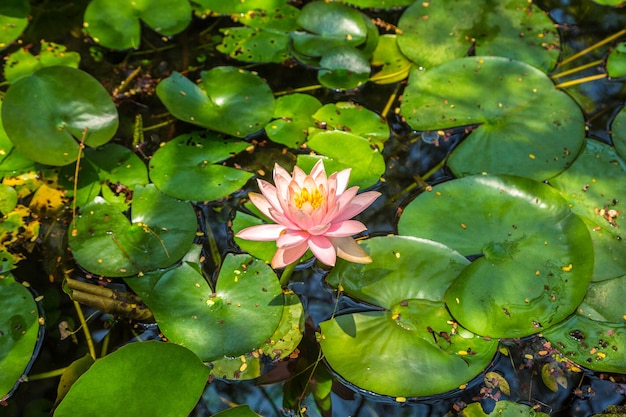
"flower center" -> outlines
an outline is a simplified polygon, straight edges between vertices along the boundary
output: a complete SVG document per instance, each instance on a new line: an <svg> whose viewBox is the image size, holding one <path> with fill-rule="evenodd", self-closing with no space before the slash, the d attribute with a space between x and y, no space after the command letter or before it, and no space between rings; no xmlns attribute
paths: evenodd
<svg viewBox="0 0 626 417"><path fill-rule="evenodd" d="M300 192L296 193L294 197L294 202L295 206L299 209L306 209L308 205L314 210L321 206L324 200L324 197L317 186L312 192L307 188L302 188Z"/></svg>

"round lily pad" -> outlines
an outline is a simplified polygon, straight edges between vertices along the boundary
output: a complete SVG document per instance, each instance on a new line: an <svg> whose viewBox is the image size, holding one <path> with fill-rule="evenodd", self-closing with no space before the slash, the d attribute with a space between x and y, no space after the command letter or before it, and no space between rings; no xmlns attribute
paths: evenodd
<svg viewBox="0 0 626 417"><path fill-rule="evenodd" d="M138 293L153 312L163 334L171 341L185 346L207 361L229 357L238 357L261 347L274 333L278 327L283 314L284 299L279 281L272 269L263 262L254 259L248 255L228 255L221 267L215 290L211 289L207 281L198 270L199 266L191 262L185 262L175 268L165 272L159 271L140 277L126 279L127 283Z"/></svg>
<svg viewBox="0 0 626 417"><path fill-rule="evenodd" d="M189 350L177 344L154 341L140 343L131 343L96 361L73 385L54 413L56 417L74 416L79 409L81 415L120 415L181 416L188 415L200 399L209 375L209 368L203 364L197 356Z"/></svg>
<svg viewBox="0 0 626 417"><path fill-rule="evenodd" d="M88 34L97 42L106 47L114 49L126 49L138 47L141 39L141 28L140 19L148 26L164 36L171 36L181 32L191 23L192 9L187 0L135 0L131 2L124 0L93 0L87 6L84 17L84 27Z"/></svg>
<svg viewBox="0 0 626 417"><path fill-rule="evenodd" d="M551 184L562 193L567 200L573 212L582 217L587 225L593 242L595 257L595 266L592 280L597 281L616 277L626 274L626 247L622 239L626 237L622 231L622 226L626 226L626 215L624 207L626 200L626 163L609 145L593 140L587 140L585 149L581 152L569 168L550 180Z"/></svg>
<svg viewBox="0 0 626 417"><path fill-rule="evenodd" d="M459 323L475 333L496 338L522 337L545 330L566 318L581 302L589 285L594 265L593 248L588 230L581 218L572 212L567 202L556 190L545 184L521 177L484 175L467 177L446 182L419 196L404 209L398 225L399 233L439 241L467 256L480 255L459 276L447 290L445 300L452 315Z"/></svg>
<svg viewBox="0 0 626 417"><path fill-rule="evenodd" d="M313 118L317 121L316 126L329 130L345 131L362 137L366 139L380 150L382 150L384 142L390 137L390 130L387 122L376 113L362 106L349 102L339 102L326 104L313 114ZM315 133L321 131L311 128L309 133L311 136Z"/></svg>
<svg viewBox="0 0 626 417"><path fill-rule="evenodd" d="M463 256L439 243L408 237L395 236L374 238L361 242L374 261L370 264L356 264L340 261L328 277L329 282L348 295L381 309L380 311L366 311L339 315L321 323L320 343L326 360L333 370L346 380L362 389L380 394L398 397L433 395L454 389L469 381L487 366L495 354L497 341L484 339L458 326L449 314L442 300L445 289L468 263Z"/></svg>
<svg viewBox="0 0 626 417"><path fill-rule="evenodd" d="M361 188L366 188L376 184L385 171L385 163L381 152L371 146L371 142L360 136L348 132L338 131L323 131L310 137L307 143L308 147L325 156L324 163L327 172L337 172L347 168L351 168L350 184L359 186ZM308 155L298 155L296 164L308 173L320 157Z"/></svg>
<svg viewBox="0 0 626 417"><path fill-rule="evenodd" d="M81 213L76 220L69 237L69 245L78 264L91 273L116 277L129 276L159 268L165 268L179 261L190 247L196 234L197 220L193 208L189 203L176 200L158 191L153 184L145 186L137 186L133 194L130 220L116 207L99 196L81 209Z"/></svg>
<svg viewBox="0 0 626 417"><path fill-rule="evenodd" d="M273 142L282 144L292 148L297 148L305 142L308 134L307 132L314 122L312 116L322 105L318 99L310 95L297 93L279 97L276 101L274 112L274 120L269 123L265 126L266 133Z"/></svg>
<svg viewBox="0 0 626 417"><path fill-rule="evenodd" d="M108 142L116 132L118 125L118 115L117 110L108 93L96 79L81 70L66 66L54 66L41 69L29 76L21 78L9 87L2 105L2 121L6 134L20 153L37 162L50 165L63 166L75 161L78 156L79 144L84 134L86 146L96 147Z"/></svg>
<svg viewBox="0 0 626 417"><path fill-rule="evenodd" d="M318 72L318 80L325 87L339 90L343 89L348 90L357 88L369 81L370 67L368 57L359 50L348 46L339 46L328 52L320 59L319 65L320 69Z"/></svg>
<svg viewBox="0 0 626 417"><path fill-rule="evenodd" d="M453 60L426 71L412 70L401 107L402 113L411 127L417 130L435 130L462 126L479 125L453 151L448 160L448 165L457 177L483 173L520 175L543 181L554 176L569 166L584 144L585 130L583 114L576 103L565 93L556 89L550 78L543 72L525 63L497 57L471 57Z"/></svg>
<svg viewBox="0 0 626 417"><path fill-rule="evenodd" d="M30 291L21 284L15 281L12 275L5 273L0 278L0 304L2 308L0 314L0 399L9 393L25 373L27 366L32 359L39 331L38 314L37 306Z"/></svg>
<svg viewBox="0 0 626 417"><path fill-rule="evenodd" d="M274 101L273 93L267 83L256 74L235 67L223 66L202 72L202 89L197 85L176 71L169 77L161 81L157 86L156 91L158 96L173 116L186 122L228 134L237 137L244 137L257 131L267 124L273 115Z"/></svg>
<svg viewBox="0 0 626 417"><path fill-rule="evenodd" d="M210 201L225 197L244 186L253 175L249 172L221 165L216 163L231 157L245 149L250 145L246 142L223 138L212 132L196 132L176 137L157 150L150 161L150 177L154 183L163 193L182 200Z"/></svg>
<svg viewBox="0 0 626 417"><path fill-rule="evenodd" d="M611 126L612 141L615 148L622 158L626 157L626 107L622 107L613 120Z"/></svg>
<svg viewBox="0 0 626 417"><path fill-rule="evenodd" d="M626 42L621 42L611 51L607 59L606 66L607 71L610 77L615 77L617 78L626 76Z"/></svg>
<svg viewBox="0 0 626 417"><path fill-rule="evenodd" d="M431 1L413 3L401 16L398 25L402 32L398 37L398 44L403 53L419 66L428 69L466 55L473 48L476 55L487 56L500 56L525 62L546 72L553 68L559 56L560 50L560 42L558 30L548 15L537 6L525 0L507 0L495 2L488 0L480 0L472 2L456 3Z"/></svg>

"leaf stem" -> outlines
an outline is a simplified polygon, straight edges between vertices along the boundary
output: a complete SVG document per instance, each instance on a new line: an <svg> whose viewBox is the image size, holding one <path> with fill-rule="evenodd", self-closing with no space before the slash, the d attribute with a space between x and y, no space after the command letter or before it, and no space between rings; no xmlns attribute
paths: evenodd
<svg viewBox="0 0 626 417"><path fill-rule="evenodd" d="M381 118L386 119L389 112L394 102L396 101L397 97L400 87L400 83L398 83L394 91L393 92L390 96L386 104L381 113Z"/></svg>
<svg viewBox="0 0 626 417"><path fill-rule="evenodd" d="M569 70L563 71L555 74L551 74L550 77L553 79L560 78L579 72L584 70L590 68L594 67L603 63L604 62L603 58L574 68Z"/></svg>
<svg viewBox="0 0 626 417"><path fill-rule="evenodd" d="M33 381L46 379L56 377L62 375L67 368L68 367L63 367L65 368L61 368L41 373L28 376L28 381Z"/></svg>
<svg viewBox="0 0 626 417"><path fill-rule="evenodd" d="M274 93L275 96L279 96L289 94L301 92L304 92L316 90L322 88L322 86L320 85L312 85L310 86L302 87L294 89L287 90L281 91Z"/></svg>
<svg viewBox="0 0 626 417"><path fill-rule="evenodd" d="M569 81L558 84L554 87L562 89L568 87L600 79L606 78L609 75L605 73L601 74L597 74L595 75Z"/></svg>
<svg viewBox="0 0 626 417"><path fill-rule="evenodd" d="M86 321L81 307L79 303L73 300L74 306L76 310L81 326L83 330L90 354L93 359L96 360L96 356L94 343Z"/></svg>
<svg viewBox="0 0 626 417"><path fill-rule="evenodd" d="M557 67L561 67L598 48L616 39L621 36L626 34L626 29L622 29L616 33L584 49L564 60L557 64Z"/></svg>
<svg viewBox="0 0 626 417"><path fill-rule="evenodd" d="M297 261L292 263L286 266L281 275L280 280L280 286L285 287L288 283L297 265L299 264L300 260Z"/></svg>

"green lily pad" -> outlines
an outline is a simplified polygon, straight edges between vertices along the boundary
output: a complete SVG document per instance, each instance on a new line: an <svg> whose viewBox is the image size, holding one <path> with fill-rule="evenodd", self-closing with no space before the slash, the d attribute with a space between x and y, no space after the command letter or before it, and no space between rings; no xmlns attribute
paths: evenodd
<svg viewBox="0 0 626 417"><path fill-rule="evenodd" d="M176 200L158 191L153 184L145 186L136 186L133 196L130 220L112 204L99 197L82 208L69 238L69 245L78 264L91 273L108 276L118 277L129 276L169 266L179 261L188 250L196 234L197 222L193 207L188 203Z"/></svg>
<svg viewBox="0 0 626 417"><path fill-rule="evenodd" d="M398 226L399 233L439 241L466 256L481 255L467 267L447 290L445 300L453 316L461 325L478 334L495 338L521 337L542 331L565 319L581 302L589 285L594 264L593 248L588 230L581 218L574 214L565 200L557 191L545 184L521 177L488 175L467 177L443 183L420 195L403 210Z"/></svg>
<svg viewBox="0 0 626 417"><path fill-rule="evenodd" d="M376 67L383 67L371 77L370 81L380 84L392 84L403 80L408 77L413 64L399 49L397 41L397 35L387 34L380 36L377 47L372 55L371 64Z"/></svg>
<svg viewBox="0 0 626 417"><path fill-rule="evenodd" d="M285 303L281 320L273 335L267 339L261 347L243 355L236 357L228 356L211 361L212 375L219 378L234 380L249 380L261 376L264 364L268 359L274 361L287 358L296 349L303 337L305 316L303 306L298 297L292 291L284 291Z"/></svg>
<svg viewBox="0 0 626 417"><path fill-rule="evenodd" d="M611 124L612 141L615 148L622 158L626 157L626 107L622 107L622 109L616 114L614 119Z"/></svg>
<svg viewBox="0 0 626 417"><path fill-rule="evenodd" d="M190 350L172 343L153 341L140 343L131 343L96 361L73 385L54 413L54 417L75 416L78 409L82 415L144 415L157 416L188 415L200 399L209 375L209 369Z"/></svg>
<svg viewBox="0 0 626 417"><path fill-rule="evenodd" d="M367 56L357 49L349 46L338 46L331 51L326 53L320 60L319 64L320 68L318 72L318 81L324 86L328 88L340 90L348 90L357 88L364 84L368 81L371 68Z"/></svg>
<svg viewBox="0 0 626 417"><path fill-rule="evenodd" d="M596 321L619 323L623 323L626 316L626 306L623 305L626 298L626 275L623 276L591 284L588 289L583 301L577 310L578 314Z"/></svg>
<svg viewBox="0 0 626 417"><path fill-rule="evenodd" d="M524 62L546 72L553 68L559 56L560 50L560 42L558 30L548 15L537 6L525 0L509 0L494 2L486 0L465 3L427 2L416 2L403 13L397 26L403 31L398 37L398 44L403 53L420 67L430 69L452 60L466 56L471 49L475 49L475 55L484 56L500 56Z"/></svg>
<svg viewBox="0 0 626 417"><path fill-rule="evenodd" d="M460 417L549 417L548 414L536 411L530 406L505 400L501 400L496 402L495 406L492 411L488 414L483 411L481 403L477 402L468 404L460 413Z"/></svg>
<svg viewBox="0 0 626 417"><path fill-rule="evenodd" d="M35 166L35 162L31 159L25 156L18 151L8 137L3 126L2 120L0 117L0 171L12 175L31 170L33 170ZM0 101L0 110L1 112L2 101Z"/></svg>
<svg viewBox="0 0 626 417"><path fill-rule="evenodd" d="M214 414L214 417L258 417L258 415L252 411L248 405L240 405Z"/></svg>
<svg viewBox="0 0 626 417"><path fill-rule="evenodd" d="M265 126L265 131L268 136L273 142L282 144L292 148L297 148L305 142L308 135L307 131L313 125L314 121L312 116L322 105L318 99L310 95L297 93L279 97L276 101L274 112L274 120L269 123Z"/></svg>
<svg viewBox="0 0 626 417"><path fill-rule="evenodd" d="M311 136L307 143L308 147L325 156L324 163L327 172L332 173L348 168L352 169L350 177L350 184L359 186L361 188L366 188L376 184L385 171L385 165L383 157L379 150L372 147L370 142L362 137L348 132L338 131L324 131ZM298 155L296 164L309 173L312 168L320 157L308 155Z"/></svg>
<svg viewBox="0 0 626 417"><path fill-rule="evenodd" d="M344 0L343 3L349 4L361 8L387 9L397 8L411 5L415 0Z"/></svg>
<svg viewBox="0 0 626 417"><path fill-rule="evenodd" d="M385 141L390 137L390 130L387 122L376 113L363 107L350 102L328 103L312 115L317 122L316 126L329 130L345 131L362 137L381 150ZM313 135L317 130L310 128L308 134Z"/></svg>
<svg viewBox="0 0 626 417"><path fill-rule="evenodd" d="M37 306L30 291L21 284L16 282L11 274L4 273L0 278L0 304L2 308L0 315L0 399L9 393L24 374L27 366L32 358L39 331Z"/></svg>
<svg viewBox="0 0 626 417"><path fill-rule="evenodd" d="M242 250L267 263L270 263L277 249L275 241L257 241L247 240L236 237L235 236L234 241ZM259 225L265 223L260 217L256 217L243 212L239 211L233 221L232 229L234 234L248 227ZM261 216L261 212L256 211L257 216Z"/></svg>
<svg viewBox="0 0 626 417"><path fill-rule="evenodd" d="M98 195L102 195L104 199L122 211L127 209L132 197L132 191L139 185L146 185L149 181L146 167L142 160L129 149L117 144L110 143L94 149L89 148L85 149L84 157L80 161L77 188L75 199L77 206L81 207L90 202ZM65 187L67 191L66 195L70 197L74 196L75 164L62 167L59 173L59 184Z"/></svg>
<svg viewBox="0 0 626 417"><path fill-rule="evenodd" d="M621 323L599 322L575 313L575 315L542 333L544 337L566 357L583 367L596 371L605 372L626 373L626 364L623 353L626 349L626 324L622 321ZM623 298L621 304L623 305Z"/></svg>
<svg viewBox="0 0 626 417"><path fill-rule="evenodd" d="M174 138L159 149L153 156L150 162L150 177L154 183L163 193L182 200L210 201L225 197L244 186L253 174L242 170L215 164L246 149L250 145L242 141L235 141L222 138L212 132L195 132Z"/></svg>
<svg viewBox="0 0 626 417"><path fill-rule="evenodd" d="M383 311L370 311L339 315L320 324L322 332L319 340L326 360L333 370L346 380L362 389L380 394L401 397L433 395L455 389L472 379L489 364L497 349L497 341L484 339L458 326L449 314L442 300L445 289L469 262L463 256L439 243L407 237L395 236L368 239L362 243L373 259L371 264L353 264L340 261L329 276L329 282L350 296L375 306L382 307Z"/></svg>
<svg viewBox="0 0 626 417"><path fill-rule="evenodd" d="M160 329L169 340L187 347L205 361L243 355L261 347L275 332L281 321L285 302L278 279L272 269L263 262L254 259L248 255L227 255L221 267L215 290L211 289L207 281L198 270L197 247L179 267L166 271L157 271L141 277L125 280L133 290L138 293L154 314Z"/></svg>
<svg viewBox="0 0 626 417"><path fill-rule="evenodd" d="M272 117L275 101L271 90L267 83L254 73L233 67L217 67L207 71L202 71L202 89L180 73L176 72L159 83L156 90L158 96L173 116L183 121L238 137L244 137L261 129Z"/></svg>
<svg viewBox="0 0 626 417"><path fill-rule="evenodd" d="M626 214L623 207L626 200L626 162L609 146L600 142L592 140L587 140L585 148L569 168L556 177L551 179L550 183L564 195L573 211L584 219L590 232L593 243L596 261L593 276L594 281L609 279L626 274L626 248L622 240L621 226L626 224Z"/></svg>
<svg viewBox="0 0 626 417"><path fill-rule="evenodd" d="M30 13L30 6L28 0L4 0L0 6L0 50L7 47L20 36L29 23L28 17Z"/></svg>
<svg viewBox="0 0 626 417"><path fill-rule="evenodd" d="M217 50L239 61L246 62L270 62L279 63L289 59L288 44L290 39L289 32L299 29L296 20L300 10L290 5L267 9L262 14L255 11L249 11L237 20L247 27L235 27L220 29L224 36L221 43L217 46Z"/></svg>
<svg viewBox="0 0 626 417"><path fill-rule="evenodd" d="M626 42L622 42L617 45L609 54L606 64L606 69L608 73L611 78L617 78L626 76Z"/></svg>
<svg viewBox="0 0 626 417"><path fill-rule="evenodd" d="M271 10L286 5L288 0L247 0L243 1L239 0L194 0L194 6L200 14L207 14L212 13L230 15L244 13L255 10Z"/></svg>
<svg viewBox="0 0 626 417"><path fill-rule="evenodd" d="M412 70L403 98L401 109L409 125L415 130L435 130L462 126L479 125L463 142L454 149L448 160L448 165L457 177L483 173L520 175L543 181L554 176L569 166L584 143L585 132L584 119L579 107L567 94L556 89L550 78L539 70L527 64L498 57L471 57L449 61L428 71Z"/></svg>
<svg viewBox="0 0 626 417"><path fill-rule="evenodd" d="M368 34L368 29L365 20L360 12L353 8L337 2L314 1L307 4L302 8L297 20L298 25L308 32L328 41L337 40L341 41L343 45L350 46L357 46L363 44L367 38ZM296 40L294 46L299 52L309 56L321 56L331 51L331 48L326 49L322 52L314 51L300 43Z"/></svg>
<svg viewBox="0 0 626 417"><path fill-rule="evenodd" d="M68 164L77 160L81 138L85 136L85 144L91 147L101 146L112 138L118 128L118 114L115 106L106 90L95 78L80 70L66 66L44 67L29 76L21 78L10 86L4 98L2 109L2 122L7 135L19 152L34 161L44 164L60 166Z"/></svg>
<svg viewBox="0 0 626 417"><path fill-rule="evenodd" d="M185 30L191 21L192 13L192 8L187 0L136 0L130 3L125 0L93 0L87 6L84 16L84 27L88 34L97 42L106 47L114 49L124 49L135 48L139 46L141 37L141 27L140 20L160 34L166 36L172 36Z"/></svg>
<svg viewBox="0 0 626 417"><path fill-rule="evenodd" d="M11 54L8 58L4 67L5 77L8 82L12 83L23 77L30 75L40 69L46 67L61 65L77 68L80 62L80 54L77 52L69 52L65 46L49 42L42 42L39 55L37 56L32 55L25 47Z"/></svg>

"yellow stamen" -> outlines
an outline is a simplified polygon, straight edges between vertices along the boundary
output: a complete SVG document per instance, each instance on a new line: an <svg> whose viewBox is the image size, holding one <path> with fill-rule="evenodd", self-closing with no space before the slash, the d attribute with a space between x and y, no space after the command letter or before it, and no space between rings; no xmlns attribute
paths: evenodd
<svg viewBox="0 0 626 417"><path fill-rule="evenodd" d="M298 209L302 209L307 203L314 209L320 207L324 200L324 197L317 186L312 192L307 188L302 188L300 192L296 193L294 197L294 204Z"/></svg>

